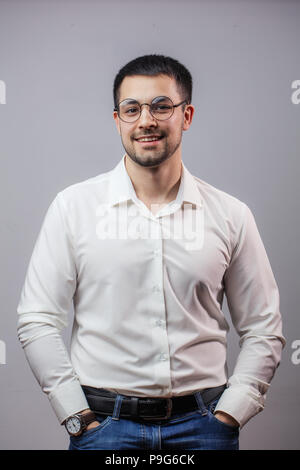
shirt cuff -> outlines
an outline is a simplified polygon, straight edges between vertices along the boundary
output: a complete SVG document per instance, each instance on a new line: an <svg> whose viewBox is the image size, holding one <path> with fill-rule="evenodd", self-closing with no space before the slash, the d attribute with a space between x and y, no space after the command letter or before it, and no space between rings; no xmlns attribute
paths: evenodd
<svg viewBox="0 0 300 470"><path fill-rule="evenodd" d="M84 393L80 384L77 379L65 384L61 385L51 392L48 396L52 407L61 425L64 420L68 417L73 415L85 409L89 408L89 405L87 401Z"/></svg>
<svg viewBox="0 0 300 470"><path fill-rule="evenodd" d="M220 398L214 411L214 413L218 411L222 411L233 417L239 424L241 428L254 416L264 409L264 396L258 392L255 392L244 386L229 386L223 393Z"/></svg>

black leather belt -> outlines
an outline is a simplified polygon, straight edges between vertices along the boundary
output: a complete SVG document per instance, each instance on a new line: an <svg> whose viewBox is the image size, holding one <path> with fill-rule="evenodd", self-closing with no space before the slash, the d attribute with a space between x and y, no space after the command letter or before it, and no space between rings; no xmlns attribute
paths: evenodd
<svg viewBox="0 0 300 470"><path fill-rule="evenodd" d="M194 394L169 398L149 398L125 396L122 401L119 417L138 418L152 420L158 420L167 419L176 413L183 413L195 410L199 408ZM84 392L89 405L90 409L96 413L104 415L112 415L114 410L115 400L117 394L104 389L99 389L88 386L81 386ZM206 406L222 394L226 387L226 385L210 388L201 391L201 396L205 405Z"/></svg>

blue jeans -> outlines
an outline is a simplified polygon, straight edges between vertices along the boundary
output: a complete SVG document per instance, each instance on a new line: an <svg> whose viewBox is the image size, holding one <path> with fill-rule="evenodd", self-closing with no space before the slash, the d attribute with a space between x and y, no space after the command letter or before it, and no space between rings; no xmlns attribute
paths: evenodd
<svg viewBox="0 0 300 470"><path fill-rule="evenodd" d="M120 407L123 396L117 394L113 416L96 415L99 422L99 426L86 431L79 437L70 436L70 443L69 450L126 450L130 449L141 450L161 450L168 449L177 451L182 450L239 450L239 428L223 423L214 416L213 412L220 397L214 400L206 407L199 393L195 393L198 409L194 411L172 415L170 419L157 421L151 421L139 419L119 418Z"/></svg>

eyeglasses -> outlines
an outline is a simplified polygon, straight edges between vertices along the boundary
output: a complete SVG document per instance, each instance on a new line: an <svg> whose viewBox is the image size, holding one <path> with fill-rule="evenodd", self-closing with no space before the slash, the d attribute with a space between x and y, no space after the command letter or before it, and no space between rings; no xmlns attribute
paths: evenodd
<svg viewBox="0 0 300 470"><path fill-rule="evenodd" d="M167 120L174 114L174 108L188 102L185 100L175 105L174 105L171 99L167 97L163 96L158 96L152 100L151 104L145 103L141 104L137 101L133 99L129 98L122 101L113 109L117 112L120 119L125 122L131 123L137 121L140 117L143 105L149 106L149 110L151 114L155 119L160 120Z"/></svg>

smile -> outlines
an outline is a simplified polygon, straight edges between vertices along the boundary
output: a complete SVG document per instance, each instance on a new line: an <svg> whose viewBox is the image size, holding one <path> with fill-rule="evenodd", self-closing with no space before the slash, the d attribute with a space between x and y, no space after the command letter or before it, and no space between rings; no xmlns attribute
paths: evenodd
<svg viewBox="0 0 300 470"><path fill-rule="evenodd" d="M150 142L154 143L159 141L164 137L162 136L150 136L148 137L143 137L136 139L135 140L140 143L148 143Z"/></svg>

